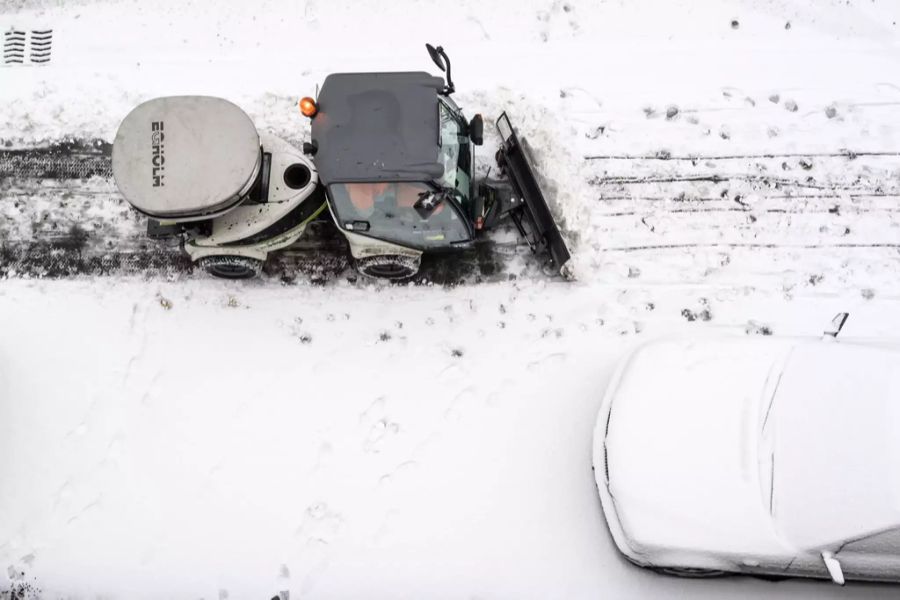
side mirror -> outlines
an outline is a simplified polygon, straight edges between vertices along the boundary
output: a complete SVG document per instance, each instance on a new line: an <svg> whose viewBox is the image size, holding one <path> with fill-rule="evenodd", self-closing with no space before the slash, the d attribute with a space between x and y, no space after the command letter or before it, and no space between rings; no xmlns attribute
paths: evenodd
<svg viewBox="0 0 900 600"><path fill-rule="evenodd" d="M442 72L446 70L443 60L440 54L441 49L436 49L433 45L426 43L426 48L432 60L436 65Z"/></svg>
<svg viewBox="0 0 900 600"><path fill-rule="evenodd" d="M441 46L435 47L433 45L426 43L426 48L432 60L441 71L446 72L446 80L447 84L442 92L445 96L454 93L455 89L451 76L451 67L449 58L444 50Z"/></svg>
<svg viewBox="0 0 900 600"><path fill-rule="evenodd" d="M476 114L471 120L469 124L469 135L470 139L474 145L483 145L483 130L484 128L482 115Z"/></svg>
<svg viewBox="0 0 900 600"><path fill-rule="evenodd" d="M823 551L821 555L827 570L833 582L842 586L845 584L845 580L840 563L837 558L835 558L833 553L829 551Z"/></svg>
<svg viewBox="0 0 900 600"><path fill-rule="evenodd" d="M830 327L823 332L823 338L827 339L829 338L836 338L841 331L849 316L849 313L843 312L836 315L831 322Z"/></svg>

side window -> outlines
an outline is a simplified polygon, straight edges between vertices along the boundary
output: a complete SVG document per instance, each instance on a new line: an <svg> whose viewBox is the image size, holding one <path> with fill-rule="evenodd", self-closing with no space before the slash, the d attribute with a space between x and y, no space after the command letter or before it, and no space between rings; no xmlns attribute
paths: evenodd
<svg viewBox="0 0 900 600"><path fill-rule="evenodd" d="M429 213L420 213L414 206L419 199L432 193L432 188L423 182L375 182L335 184L329 186L329 194L340 227L365 235L406 246L422 249L445 246L450 243L463 242L469 240L469 231L454 206L448 203L442 203Z"/></svg>
<svg viewBox="0 0 900 600"><path fill-rule="evenodd" d="M462 195L467 201L470 195L471 173L471 152L469 138L463 134L464 126L457 115L448 108L443 102L439 100L440 134L440 142L441 146L439 159L444 168L444 174L438 182L442 187L456 188Z"/></svg>
<svg viewBox="0 0 900 600"><path fill-rule="evenodd" d="M869 535L863 538L846 543L835 555L848 579L855 579L896 580L900 575L900 529L896 528Z"/></svg>

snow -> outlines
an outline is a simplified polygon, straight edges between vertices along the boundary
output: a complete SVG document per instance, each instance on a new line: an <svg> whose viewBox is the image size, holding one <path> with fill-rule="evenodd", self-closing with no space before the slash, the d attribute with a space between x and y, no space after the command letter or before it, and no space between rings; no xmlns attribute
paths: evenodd
<svg viewBox="0 0 900 600"><path fill-rule="evenodd" d="M167 94L223 95L249 112L258 127L299 143L309 132L295 105L332 71L429 69L424 42L442 43L451 56L459 104L486 117L484 159L496 145L491 124L504 108L529 140L575 252L576 283L538 277L518 262L507 267L516 280L454 287L372 285L339 277L323 285L213 281L200 275L85 277L53 281L13 276L0 282L0 588L26 583L46 597L183 598L314 597L517 597L894 597L892 588L749 580L689 581L663 577L631 566L617 553L604 520L590 466L592 429L615 361L646 339L679 333L817 335L840 310L852 315L842 335L883 341L900 334L897 221L899 159L896 3L877 1L526 1L514 3L332 2L50 2L17 0L0 11L0 28L54 28L53 57L50 65L0 67L0 139L6 148L30 147L65 138L112 140L121 118L144 99ZM15 244L81 223L106 243L139 248L143 221L116 201L104 180L58 182L12 179L0 181L0 237Z"/></svg>

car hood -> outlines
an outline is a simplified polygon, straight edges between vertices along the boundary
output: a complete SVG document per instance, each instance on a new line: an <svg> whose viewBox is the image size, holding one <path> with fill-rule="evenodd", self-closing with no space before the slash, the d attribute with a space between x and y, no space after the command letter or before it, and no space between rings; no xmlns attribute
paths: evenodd
<svg viewBox="0 0 900 600"><path fill-rule="evenodd" d="M647 558L689 552L744 555L777 554L784 550L770 517L764 485L761 481L760 432L771 391L792 344L772 339L725 338L701 340L664 340L645 345L631 356L608 392L605 406L610 410L602 450L608 475L609 502L633 553Z"/></svg>

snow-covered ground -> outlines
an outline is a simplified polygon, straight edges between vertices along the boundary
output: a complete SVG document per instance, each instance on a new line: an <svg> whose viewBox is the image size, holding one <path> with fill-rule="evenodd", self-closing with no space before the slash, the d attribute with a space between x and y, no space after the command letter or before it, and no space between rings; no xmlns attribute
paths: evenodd
<svg viewBox="0 0 900 600"><path fill-rule="evenodd" d="M287 590L292 598L896 597L894 587L749 580L685 581L641 571L618 557L606 529L591 471L591 435L603 389L617 359L641 341L674 332L817 334L840 309L852 312L845 336L900 337L898 204L900 165L899 5L893 2L830 0L424 2L109 2L25 2L0 8L0 29L53 29L52 61L45 66L0 66L0 139L6 148L28 148L67 138L112 140L119 121L136 103L158 94L220 94L246 107L259 126L299 141L309 132L294 103L332 71L432 69L422 45L431 40L450 52L461 105L491 121L505 108L530 140L575 250L576 283L522 276L513 281L461 286L375 286L338 277L325 285L214 281L202 276L0 280L0 590L23 584L41 598L269 598ZM0 233L11 243L36 237L64 199L113 240L140 225L113 203L94 211L89 192L103 189L103 180L86 181L84 195L54 194L53 182L0 180Z"/></svg>

